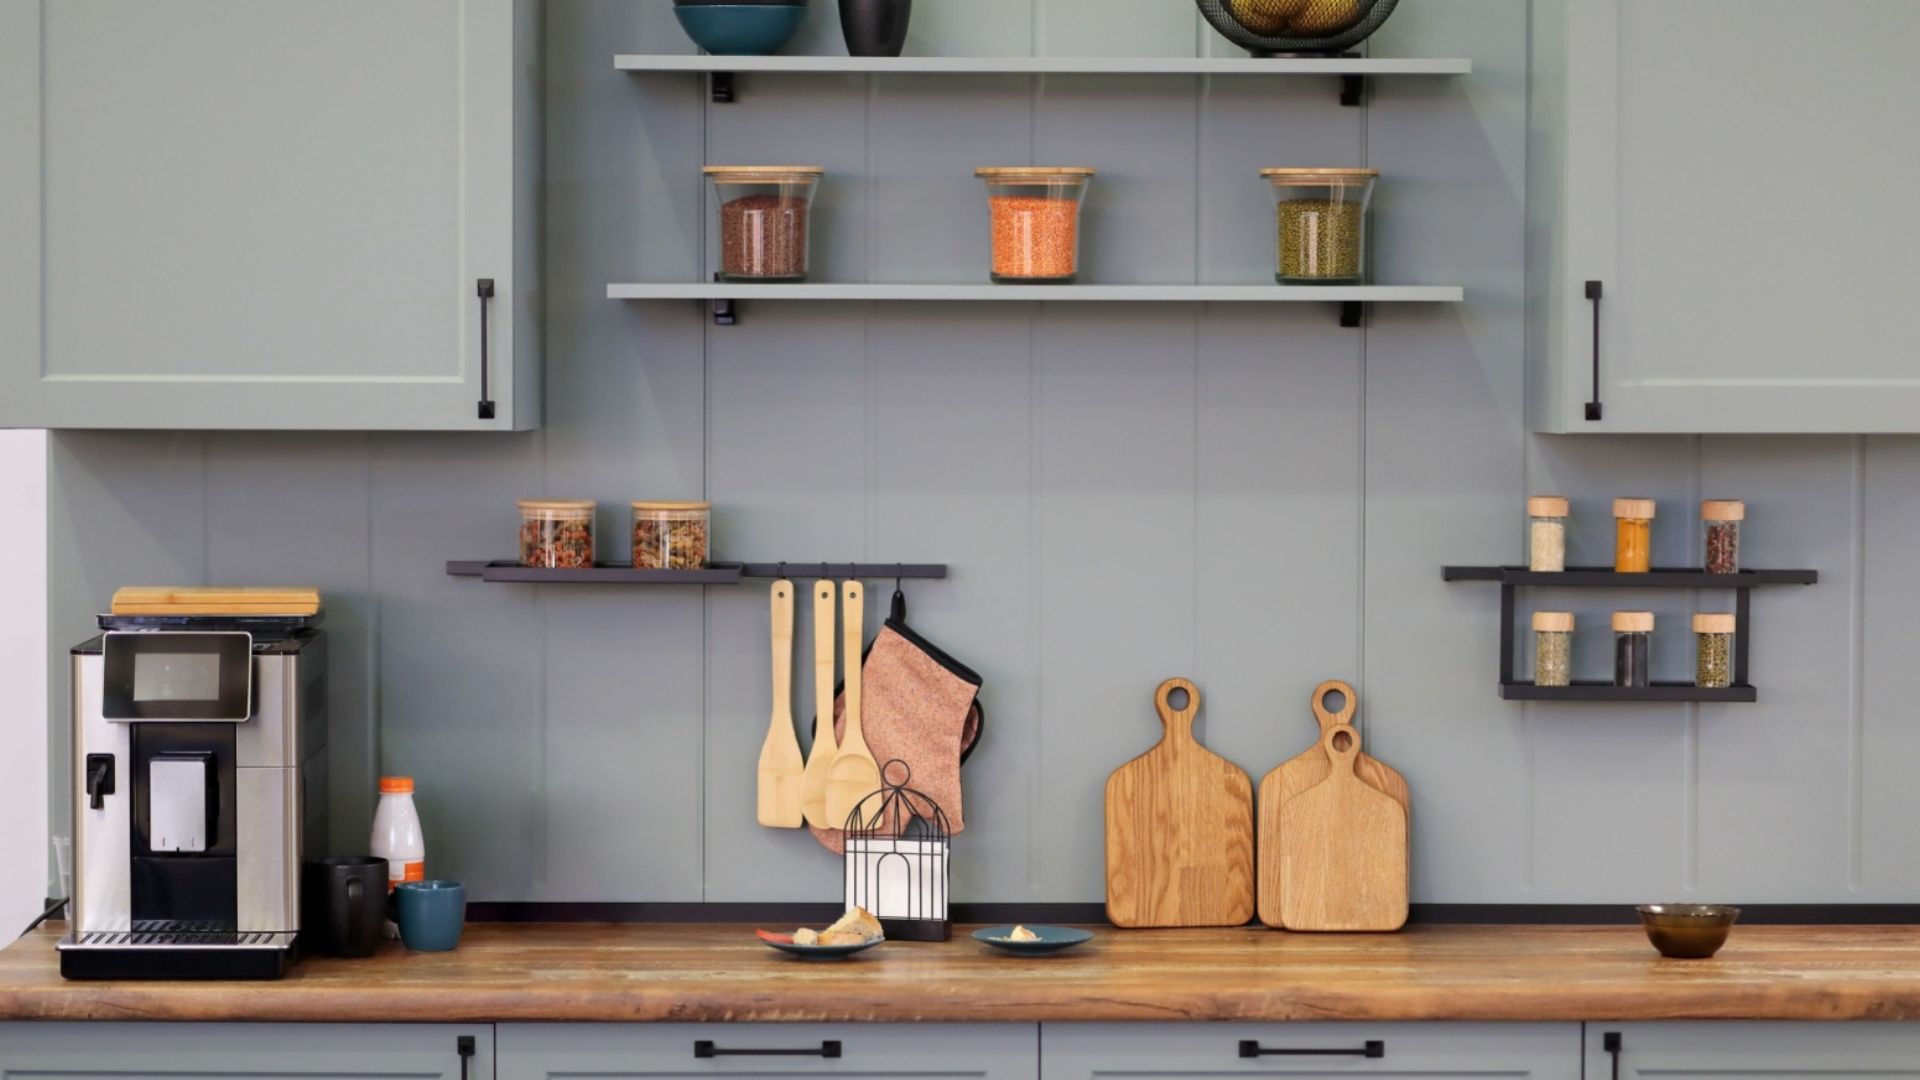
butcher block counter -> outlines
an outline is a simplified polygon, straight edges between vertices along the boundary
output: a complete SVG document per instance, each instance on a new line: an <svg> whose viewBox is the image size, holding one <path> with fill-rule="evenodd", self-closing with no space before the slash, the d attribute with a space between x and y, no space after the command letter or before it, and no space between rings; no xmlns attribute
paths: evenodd
<svg viewBox="0 0 1920 1080"><path fill-rule="evenodd" d="M480 1022L529 1021L1211 1021L1230 1020L1511 1021L1677 1019L1920 1020L1920 927L1741 926L1718 957L1704 961L1662 960L1635 926L1420 926L1385 935L1300 935L1257 929L1126 931L1100 927L1093 943L1053 958L1007 956L970 939L964 927L946 944L894 943L837 963L792 959L766 948L745 926L664 924L471 925L459 950L441 954L408 953L395 944L368 961L309 959L278 983L68 982L59 977L53 945L60 930L46 927L0 951L0 1020L357 1021Z"/></svg>

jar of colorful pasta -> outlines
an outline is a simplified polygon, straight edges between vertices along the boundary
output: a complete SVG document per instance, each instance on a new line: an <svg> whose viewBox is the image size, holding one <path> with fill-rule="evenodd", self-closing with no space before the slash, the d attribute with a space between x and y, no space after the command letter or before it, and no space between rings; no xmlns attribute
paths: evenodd
<svg viewBox="0 0 1920 1080"><path fill-rule="evenodd" d="M576 569L592 567L594 557L594 542L593 538L595 503L591 500L520 500L518 504L522 518L518 559L522 566L552 569Z"/></svg>
<svg viewBox="0 0 1920 1080"><path fill-rule="evenodd" d="M632 505L632 566L637 569L690 570L705 568L709 557L710 502L679 502L635 501Z"/></svg>

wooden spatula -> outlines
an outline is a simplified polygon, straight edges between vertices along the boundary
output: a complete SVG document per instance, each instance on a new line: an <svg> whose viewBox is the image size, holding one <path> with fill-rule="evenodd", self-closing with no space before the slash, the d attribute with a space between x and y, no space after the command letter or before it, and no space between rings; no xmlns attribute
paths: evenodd
<svg viewBox="0 0 1920 1080"><path fill-rule="evenodd" d="M1283 817L1281 923L1294 931L1386 931L1401 928L1408 915L1407 815L1399 802L1362 781L1354 771L1361 755L1360 733L1348 725L1335 725L1320 741L1331 765L1327 777L1287 803Z"/></svg>
<svg viewBox="0 0 1920 1080"><path fill-rule="evenodd" d="M842 826L862 800L880 788L879 768L862 735L862 683L864 592L859 581L846 581L842 588L845 680L845 722L841 741L832 765L828 784L827 811L829 819Z"/></svg>
<svg viewBox="0 0 1920 1080"><path fill-rule="evenodd" d="M793 582L783 579L774 581L770 591L771 605L772 707L768 730L759 757L757 777L757 820L763 827L800 828L804 819L802 803L803 760L794 729L791 706L794 597Z"/></svg>
<svg viewBox="0 0 1920 1080"><path fill-rule="evenodd" d="M828 829L841 827L845 820L834 821L828 814L828 778L837 750L834 732L833 709L835 682L835 587L832 580L815 581L813 588L814 612L814 672L816 700L813 742L803 771L802 806L805 821L814 827Z"/></svg>

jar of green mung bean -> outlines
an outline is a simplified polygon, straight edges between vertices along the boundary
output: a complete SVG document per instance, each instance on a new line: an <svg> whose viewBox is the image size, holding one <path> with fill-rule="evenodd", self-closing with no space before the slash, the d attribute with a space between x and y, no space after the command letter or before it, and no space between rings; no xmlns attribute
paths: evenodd
<svg viewBox="0 0 1920 1080"><path fill-rule="evenodd" d="M1380 171L1366 168L1266 168L1260 174L1269 180L1275 197L1277 228L1277 280L1283 284L1357 284L1366 281L1366 223L1370 199Z"/></svg>

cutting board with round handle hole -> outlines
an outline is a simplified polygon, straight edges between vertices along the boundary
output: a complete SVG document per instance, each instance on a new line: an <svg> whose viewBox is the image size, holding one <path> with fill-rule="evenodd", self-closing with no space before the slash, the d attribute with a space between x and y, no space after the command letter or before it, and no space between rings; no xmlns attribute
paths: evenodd
<svg viewBox="0 0 1920 1080"><path fill-rule="evenodd" d="M835 639L836 591L832 580L821 579L814 583L814 674L816 702L813 741L803 770L802 789L803 816L807 824L820 828L839 828L845 821L832 821L827 814L828 778L837 749L832 721L836 664Z"/></svg>
<svg viewBox="0 0 1920 1080"><path fill-rule="evenodd" d="M1361 780L1356 771L1362 748L1359 732L1347 725L1335 725L1320 740L1330 762L1327 777L1286 803L1281 833L1281 924L1291 931L1392 931L1404 926L1408 913L1408 819L1404 808L1395 799Z"/></svg>
<svg viewBox="0 0 1920 1080"><path fill-rule="evenodd" d="M791 705L794 608L794 583L783 578L775 581L770 590L772 681L772 703L768 730L763 742L757 767L757 822L764 827L797 828L803 824L802 787L804 764L794 729Z"/></svg>
<svg viewBox="0 0 1920 1080"><path fill-rule="evenodd" d="M1357 691L1342 680L1326 680L1313 689L1309 700L1318 724L1318 737L1312 746L1269 772L1259 784L1258 817L1258 902L1260 920L1268 926L1281 927L1281 839L1285 803L1325 779L1332 765L1319 741L1335 726L1350 723L1357 710ZM1355 771L1363 781L1395 799L1410 816L1410 794L1402 774L1364 752L1358 758ZM1327 708L1327 698L1337 692L1344 700L1338 711Z"/></svg>
<svg viewBox="0 0 1920 1080"><path fill-rule="evenodd" d="M1159 744L1115 770L1105 789L1106 913L1115 926L1128 927L1231 926L1245 924L1255 913L1252 786L1245 771L1203 747L1191 731L1201 701L1196 686L1186 679L1174 678L1160 684L1154 700L1165 731ZM1186 705L1175 710L1169 696L1176 690L1186 692Z"/></svg>

